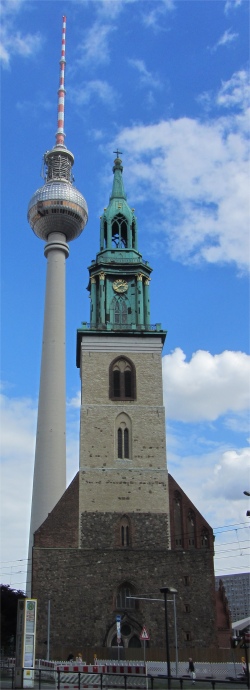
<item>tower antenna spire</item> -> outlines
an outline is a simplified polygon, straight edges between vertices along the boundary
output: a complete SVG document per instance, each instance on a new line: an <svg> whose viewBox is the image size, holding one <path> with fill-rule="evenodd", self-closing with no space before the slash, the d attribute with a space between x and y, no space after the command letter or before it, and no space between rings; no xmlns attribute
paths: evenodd
<svg viewBox="0 0 250 690"><path fill-rule="evenodd" d="M65 71L66 61L65 57L66 47L66 16L63 16L62 21L62 37L61 48L60 71L60 76L58 94L58 118L57 123L56 142L56 146L64 146L65 133L64 130L64 119L65 97Z"/></svg>
<svg viewBox="0 0 250 690"><path fill-rule="evenodd" d="M78 237L82 232L87 222L88 212L86 201L74 185L71 170L74 163L74 157L64 144L64 111L65 89L64 85L65 67L65 52L66 18L63 15L60 69L60 79L58 93L58 110L56 140L54 147L43 155L46 167L45 184L33 194L28 207L28 220L36 236L46 242L44 253L47 260L47 270L42 353L34 472L29 547L29 565L27 575L27 594L31 592L32 569L31 564L34 534L47 517L63 494L66 487L66 382L65 373L66 369L65 350L65 261L69 253L68 242Z"/></svg>

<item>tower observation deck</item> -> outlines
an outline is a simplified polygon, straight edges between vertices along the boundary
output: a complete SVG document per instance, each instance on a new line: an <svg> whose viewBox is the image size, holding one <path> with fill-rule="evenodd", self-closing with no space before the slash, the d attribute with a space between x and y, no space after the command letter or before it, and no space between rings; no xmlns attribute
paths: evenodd
<svg viewBox="0 0 250 690"><path fill-rule="evenodd" d="M45 241L44 253L47 260L47 269L43 335L37 427L31 515L27 579L27 595L32 595L32 559L33 535L50 513L66 489L66 398L65 353L65 260L69 254L68 242L78 237L87 223L88 211L85 199L73 184L72 171L75 156L65 147L64 116L65 88L64 84L65 64L66 16L63 16L60 68L60 78L58 94L58 115L55 147L44 154L45 174L45 184L33 194L28 207L28 220L36 236Z"/></svg>

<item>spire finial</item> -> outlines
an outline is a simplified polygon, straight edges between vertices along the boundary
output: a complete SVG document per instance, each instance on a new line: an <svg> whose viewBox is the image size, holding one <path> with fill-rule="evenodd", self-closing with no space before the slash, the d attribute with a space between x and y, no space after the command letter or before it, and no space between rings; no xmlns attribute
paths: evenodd
<svg viewBox="0 0 250 690"><path fill-rule="evenodd" d="M112 153L115 153L117 158L119 158L120 155L122 155L122 152L118 150L118 147L117 150Z"/></svg>
<svg viewBox="0 0 250 690"><path fill-rule="evenodd" d="M61 48L60 71L60 77L58 95L58 126L56 134L56 146L64 146L65 133L64 130L64 114L65 92L64 80L65 72L65 67L66 63L65 56L66 32L66 16L63 16L62 21L62 41Z"/></svg>

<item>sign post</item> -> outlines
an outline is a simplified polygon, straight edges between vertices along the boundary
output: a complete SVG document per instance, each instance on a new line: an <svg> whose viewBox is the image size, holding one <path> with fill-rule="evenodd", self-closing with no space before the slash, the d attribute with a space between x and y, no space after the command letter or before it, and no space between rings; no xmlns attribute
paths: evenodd
<svg viewBox="0 0 250 690"><path fill-rule="evenodd" d="M146 669L146 676L147 676L146 656L146 651L145 653L146 645L146 641L150 640L150 637L145 626L144 626L141 632L140 636L140 640L142 640L144 644L144 665ZM148 688L148 678L146 677L146 688Z"/></svg>
<svg viewBox="0 0 250 690"><path fill-rule="evenodd" d="M120 653L121 635L121 615L117 615L116 617L117 635L118 653L118 663L120 660Z"/></svg>
<svg viewBox="0 0 250 690"><path fill-rule="evenodd" d="M36 630L37 600L35 599L18 599L17 622L16 645L15 685L16 688L34 688L35 664L35 652Z"/></svg>

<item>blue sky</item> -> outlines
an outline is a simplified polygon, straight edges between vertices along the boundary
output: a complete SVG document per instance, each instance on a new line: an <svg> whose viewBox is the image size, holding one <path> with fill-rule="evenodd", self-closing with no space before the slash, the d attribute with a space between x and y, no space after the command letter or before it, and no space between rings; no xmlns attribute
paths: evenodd
<svg viewBox="0 0 250 690"><path fill-rule="evenodd" d="M1 42L0 55L2 67L2 193L1 197L2 229L2 336L1 340L2 472L2 581L23 588L27 555L43 318L46 263L41 241L36 238L27 222L27 205L34 191L44 183L40 175L43 153L55 145L62 14L67 15L65 143L75 156L74 174L76 187L85 195L89 210L89 221L82 236L71 244L67 268L67 474L70 482L78 468L79 400L79 373L75 366L75 334L82 321L89 321L88 266L99 248L99 216L107 205L112 183L113 152L118 146L122 153L125 186L129 204L137 210L140 251L153 268L151 284L151 323L161 322L168 333L163 355L163 377L167 424L168 468L215 530L215 574L241 573L249 570L248 524L245 511L250 507L242 491L250 489L249 454L249 160L249 90L248 67L249 43L249 3L245 0L41 0L2 0Z"/></svg>

